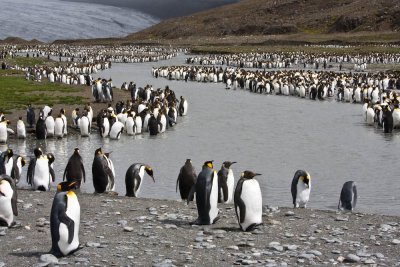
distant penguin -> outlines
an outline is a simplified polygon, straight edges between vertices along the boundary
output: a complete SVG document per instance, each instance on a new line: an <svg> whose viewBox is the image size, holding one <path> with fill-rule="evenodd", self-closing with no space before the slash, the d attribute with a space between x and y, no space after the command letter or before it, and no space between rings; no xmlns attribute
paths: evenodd
<svg viewBox="0 0 400 267"><path fill-rule="evenodd" d="M234 177L232 169L230 168L232 164L237 163L235 162L225 161L222 165L220 170L218 172L218 202L221 203L229 203L231 202L233 198L234 188Z"/></svg>
<svg viewBox="0 0 400 267"><path fill-rule="evenodd" d="M18 216L17 203L17 189L14 180L10 177L6 175L0 175L0 226L11 227L14 221L14 216Z"/></svg>
<svg viewBox="0 0 400 267"><path fill-rule="evenodd" d="M200 225L210 225L214 223L219 219L218 215L219 211L217 207L218 203L218 179L217 172L213 169L213 165L212 161L206 161L203 166L202 169L197 178L196 184L192 188L189 194L187 202L189 204L189 200L193 198L193 194L196 193L196 202L198 213L198 219L193 223Z"/></svg>
<svg viewBox="0 0 400 267"><path fill-rule="evenodd" d="M119 140L124 129L124 124L122 122L118 121L116 121L112 126L110 132L110 139L117 140Z"/></svg>
<svg viewBox="0 0 400 267"><path fill-rule="evenodd" d="M135 135L135 122L133 117L131 116L133 115L129 115L126 121L125 120L125 125L124 129L125 128L128 135L131 136Z"/></svg>
<svg viewBox="0 0 400 267"><path fill-rule="evenodd" d="M107 137L109 135L110 129L110 124L108 119L105 115L105 117L102 117L101 120L102 124L101 122L100 133L101 137Z"/></svg>
<svg viewBox="0 0 400 267"><path fill-rule="evenodd" d="M338 207L339 210L342 210L353 211L356 206L357 200L357 190L356 183L353 181L348 181L343 184L343 185L340 196Z"/></svg>
<svg viewBox="0 0 400 267"><path fill-rule="evenodd" d="M22 117L19 117L19 120L17 122L17 135L18 139L25 139L26 137L26 130L25 125L22 119Z"/></svg>
<svg viewBox="0 0 400 267"><path fill-rule="evenodd" d="M15 155L14 158L13 162L13 166L10 177L11 176L14 180L16 185L17 184L18 184L22 174L22 169L25 165L26 163L25 158L19 155Z"/></svg>
<svg viewBox="0 0 400 267"><path fill-rule="evenodd" d="M79 121L79 125L80 133L82 137L89 137L91 131L90 126L90 122L88 117L86 113L85 115L82 116Z"/></svg>
<svg viewBox="0 0 400 267"><path fill-rule="evenodd" d="M149 166L145 164L140 163L136 163L131 165L128 169L126 173L125 179L126 191L126 196L131 197L137 197L140 191L143 180L144 175L145 171L153 180L153 182L155 182L153 174L153 169Z"/></svg>
<svg viewBox="0 0 400 267"><path fill-rule="evenodd" d="M72 182L76 182L76 189L79 189L81 185L82 181L82 179L84 183L86 179L85 169L83 164L83 160L79 152L79 148L75 148L73 153L69 159L63 175L63 181Z"/></svg>
<svg viewBox="0 0 400 267"><path fill-rule="evenodd" d="M303 207L301 208L306 208L306 206L309 200L311 188L311 178L309 174L305 171L301 170L297 170L295 174L291 185L291 190L294 208Z"/></svg>
<svg viewBox="0 0 400 267"><path fill-rule="evenodd" d="M6 174L7 176L11 176L11 173L14 166L14 160L13 156L14 156L13 150L9 148L5 151L1 153L0 160L1 160L0 165L1 163L0 170L0 174Z"/></svg>
<svg viewBox="0 0 400 267"><path fill-rule="evenodd" d="M47 137L45 138L49 137L53 137L54 135L55 125L55 121L53 117L51 115L51 111L50 114L46 117L45 121Z"/></svg>
<svg viewBox="0 0 400 267"><path fill-rule="evenodd" d="M27 120L28 126L29 128L33 128L33 126L35 123L35 114L34 110L31 105L32 104L29 104L27 110Z"/></svg>
<svg viewBox="0 0 400 267"><path fill-rule="evenodd" d="M10 122L9 120L5 120L3 116L3 121L0 122L0 143L7 143L8 137L8 130L7 126L11 123Z"/></svg>
<svg viewBox="0 0 400 267"><path fill-rule="evenodd" d="M55 120L54 132L54 136L57 138L63 138L64 134L64 130L65 124L64 126L64 121L61 116L60 114Z"/></svg>
<svg viewBox="0 0 400 267"><path fill-rule="evenodd" d="M54 170L52 166L54 159L53 155L51 154L44 155L40 148L36 148L34 151L35 158L31 158L28 168L27 179L28 184L31 185L34 190L49 191L51 181L55 182L55 175Z"/></svg>
<svg viewBox="0 0 400 267"><path fill-rule="evenodd" d="M68 127L66 126L68 126L67 121L67 117L65 115L65 109L62 108L60 111L60 115L62 119L64 122L64 135L67 135L68 131L67 130Z"/></svg>
<svg viewBox="0 0 400 267"><path fill-rule="evenodd" d="M244 231L252 231L258 225L262 224L262 196L260 187L258 181L254 177L260 174L249 171L244 171L241 175L236 187L234 195L234 200L236 216L241 229Z"/></svg>
<svg viewBox="0 0 400 267"><path fill-rule="evenodd" d="M47 137L47 133L45 121L42 116L40 116L36 124L36 129L35 134L36 132L36 138L39 140L46 139Z"/></svg>
<svg viewBox="0 0 400 267"><path fill-rule="evenodd" d="M115 187L115 174L114 167L112 162L106 154L104 154L101 148L96 149L92 166L92 171L93 183L96 193L104 193L107 191L114 191Z"/></svg>
<svg viewBox="0 0 400 267"><path fill-rule="evenodd" d="M154 136L158 134L158 122L155 116L153 115L155 114L151 114L151 117L149 118L148 125L148 131L149 131L151 136Z"/></svg>
<svg viewBox="0 0 400 267"><path fill-rule="evenodd" d="M142 120L141 116L137 115L134 119L135 119L135 134L141 134L142 132Z"/></svg>
<svg viewBox="0 0 400 267"><path fill-rule="evenodd" d="M388 105L385 105L383 108L382 113L383 111L382 120L382 124L384 133L392 133L394 127L392 111Z"/></svg>
<svg viewBox="0 0 400 267"><path fill-rule="evenodd" d="M179 110L179 114L180 116L184 116L187 115L188 105L188 103L186 99L182 96L180 97Z"/></svg>
<svg viewBox="0 0 400 267"><path fill-rule="evenodd" d="M191 159L187 159L185 163L181 168L177 179L176 186L176 192L178 189L178 185L180 194L182 200L187 200L191 189L196 183L197 177L197 175L192 163ZM192 198L188 200L193 202L193 195Z"/></svg>
<svg viewBox="0 0 400 267"><path fill-rule="evenodd" d="M67 192L57 192L54 198L51 210L50 219L50 225L52 244L51 253L57 257L67 256L75 251L79 248L79 236L78 238L80 219L80 207L78 199L76 195L72 190Z"/></svg>

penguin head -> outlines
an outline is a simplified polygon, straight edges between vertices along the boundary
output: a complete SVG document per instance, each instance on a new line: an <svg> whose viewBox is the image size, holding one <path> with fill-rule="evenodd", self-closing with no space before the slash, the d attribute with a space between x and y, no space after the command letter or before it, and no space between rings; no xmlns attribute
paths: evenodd
<svg viewBox="0 0 400 267"><path fill-rule="evenodd" d="M295 173L295 176L299 177L298 178L298 183L303 182L308 189L310 186L310 182L311 178L309 174L307 174L309 173L303 170L299 170Z"/></svg>
<svg viewBox="0 0 400 267"><path fill-rule="evenodd" d="M252 179L256 176L262 175L258 173L255 173L251 171L245 170L247 171L242 172L241 174L241 178L248 179Z"/></svg>
<svg viewBox="0 0 400 267"><path fill-rule="evenodd" d="M213 169L213 160L209 161L206 161L203 166L203 167L207 167L211 169Z"/></svg>
<svg viewBox="0 0 400 267"><path fill-rule="evenodd" d="M231 165L236 164L234 163L238 163L236 162L225 161L225 163L224 161L222 165L224 166L224 167L229 169Z"/></svg>
<svg viewBox="0 0 400 267"><path fill-rule="evenodd" d="M76 181L72 182L64 181L66 182L62 182L57 185L57 190L58 192L62 192L69 191L73 189L77 189L78 187L78 185Z"/></svg>
<svg viewBox="0 0 400 267"><path fill-rule="evenodd" d="M13 157L14 153L13 155L13 150L9 148L7 151L7 155L9 159L10 158Z"/></svg>
<svg viewBox="0 0 400 267"><path fill-rule="evenodd" d="M48 153L47 156L49 164L52 164L55 160L55 158L53 154L52 153Z"/></svg>
<svg viewBox="0 0 400 267"><path fill-rule="evenodd" d="M24 157L20 156L21 160L21 165L23 168L26 164L26 161Z"/></svg>
<svg viewBox="0 0 400 267"><path fill-rule="evenodd" d="M79 148L75 148L74 150L74 154L78 154L79 156Z"/></svg>
<svg viewBox="0 0 400 267"><path fill-rule="evenodd" d="M11 121L10 120L6 120L6 124L9 125L11 124Z"/></svg>
<svg viewBox="0 0 400 267"><path fill-rule="evenodd" d="M36 148L34 149L34 153L35 157L40 157L43 153L43 152L39 146L38 148Z"/></svg>
<svg viewBox="0 0 400 267"><path fill-rule="evenodd" d="M153 182L155 182L155 180L153 174L153 170L150 166L146 165L145 166L145 170L148 175L153 179Z"/></svg>
<svg viewBox="0 0 400 267"><path fill-rule="evenodd" d="M99 148L95 150L95 156L98 156L103 154L102 150L103 149Z"/></svg>

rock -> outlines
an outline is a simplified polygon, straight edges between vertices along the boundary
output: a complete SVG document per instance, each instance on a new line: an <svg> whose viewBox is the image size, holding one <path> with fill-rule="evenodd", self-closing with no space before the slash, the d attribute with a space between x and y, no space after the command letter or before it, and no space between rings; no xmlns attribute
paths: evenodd
<svg viewBox="0 0 400 267"><path fill-rule="evenodd" d="M54 255L50 254L44 254L40 256L40 262L51 264L57 264L58 262L58 260Z"/></svg>
<svg viewBox="0 0 400 267"><path fill-rule="evenodd" d="M287 238L291 238L294 237L294 234L290 233L285 233L285 237Z"/></svg>
<svg viewBox="0 0 400 267"><path fill-rule="evenodd" d="M398 239L394 239L390 242L395 245L399 245L400 244L400 240Z"/></svg>
<svg viewBox="0 0 400 267"><path fill-rule="evenodd" d="M335 221L348 221L348 217L345 217L339 216L335 218Z"/></svg>
<svg viewBox="0 0 400 267"><path fill-rule="evenodd" d="M131 227L125 226L124 229L125 232L131 232L135 229L132 227Z"/></svg>
<svg viewBox="0 0 400 267"><path fill-rule="evenodd" d="M116 223L122 226L126 226L128 222L125 220L120 220Z"/></svg>
<svg viewBox="0 0 400 267"><path fill-rule="evenodd" d="M242 265L253 265L259 263L255 260L245 260L247 259L241 261Z"/></svg>
<svg viewBox="0 0 400 267"><path fill-rule="evenodd" d="M227 249L232 250L239 250L239 247L234 245L232 246L227 247Z"/></svg>
<svg viewBox="0 0 400 267"><path fill-rule="evenodd" d="M285 214L285 216L293 216L296 214L292 211L287 211Z"/></svg>
<svg viewBox="0 0 400 267"><path fill-rule="evenodd" d="M5 265L5 263L1 261L0 262L0 267L4 267Z"/></svg>
<svg viewBox="0 0 400 267"><path fill-rule="evenodd" d="M165 227L167 229L177 229L178 227L174 224L165 224L164 228Z"/></svg>
<svg viewBox="0 0 400 267"><path fill-rule="evenodd" d="M306 254L312 254L316 256L322 256L322 253L320 251L316 250L311 250L306 252L308 253Z"/></svg>
<svg viewBox="0 0 400 267"><path fill-rule="evenodd" d="M356 256L358 255L351 254L347 254L345 258L345 262L351 263L355 263L360 262L360 257Z"/></svg>
<svg viewBox="0 0 400 267"><path fill-rule="evenodd" d="M357 256L362 257L370 257L371 255L372 254L368 253L364 250L358 250L356 253Z"/></svg>
<svg viewBox="0 0 400 267"><path fill-rule="evenodd" d="M296 245L284 245L284 248L287 250L292 251L297 250L298 246Z"/></svg>
<svg viewBox="0 0 400 267"><path fill-rule="evenodd" d="M380 231L385 232L390 231L394 228L393 227L387 224L381 224L379 229L377 230Z"/></svg>
<svg viewBox="0 0 400 267"><path fill-rule="evenodd" d="M375 256L380 259L385 258L385 256L381 253L375 253Z"/></svg>
<svg viewBox="0 0 400 267"><path fill-rule="evenodd" d="M367 259L362 263L367 264L376 264L376 262L372 259Z"/></svg>
<svg viewBox="0 0 400 267"><path fill-rule="evenodd" d="M99 247L100 245L100 243L92 242L87 242L86 245L88 247Z"/></svg>
<svg viewBox="0 0 400 267"><path fill-rule="evenodd" d="M345 258L343 256L339 256L337 259L338 262L340 263L344 262Z"/></svg>
<svg viewBox="0 0 400 267"><path fill-rule="evenodd" d="M298 258L302 258L310 260L314 258L315 256L316 255L305 253L303 253L299 255Z"/></svg>

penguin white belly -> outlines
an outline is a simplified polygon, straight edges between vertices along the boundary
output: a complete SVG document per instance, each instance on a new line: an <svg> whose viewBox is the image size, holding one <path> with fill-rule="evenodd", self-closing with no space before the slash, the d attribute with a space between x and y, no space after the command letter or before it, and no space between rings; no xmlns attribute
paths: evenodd
<svg viewBox="0 0 400 267"><path fill-rule="evenodd" d="M140 116L136 116L135 119L136 130L136 134L141 134L142 132L142 120Z"/></svg>
<svg viewBox="0 0 400 267"><path fill-rule="evenodd" d="M64 120L63 122L62 118L56 118L55 122L54 133L55 137L60 137L62 138L64 134L64 128L63 130L64 124Z"/></svg>
<svg viewBox="0 0 400 267"><path fill-rule="evenodd" d="M309 199L311 187L311 183L309 186L310 187L306 187L304 183L299 183L297 184L296 203L296 207L303 207L305 208Z"/></svg>
<svg viewBox="0 0 400 267"><path fill-rule="evenodd" d="M393 121L393 125L394 129L396 126L397 128L400 127L400 109L394 109L393 114L392 112Z"/></svg>
<svg viewBox="0 0 400 267"><path fill-rule="evenodd" d="M2 193L3 191L4 196L0 194L0 218L7 222L8 225L11 225L12 222L14 217L11 203L11 199L13 194L13 191L10 184L8 183L4 183L0 185L0 189Z"/></svg>
<svg viewBox="0 0 400 267"><path fill-rule="evenodd" d="M33 184L35 191L39 186L43 186L47 192L48 188L49 189L50 180L50 176L48 160L46 159L40 158L36 160L35 171L33 179Z"/></svg>
<svg viewBox="0 0 400 267"><path fill-rule="evenodd" d="M374 111L372 108L368 108L367 110L366 117L366 121L368 125L373 125L374 123L375 112Z"/></svg>
<svg viewBox="0 0 400 267"><path fill-rule="evenodd" d="M18 121L17 124L17 136L19 139L23 139L26 138L26 131L24 123L22 121Z"/></svg>
<svg viewBox="0 0 400 267"><path fill-rule="evenodd" d="M64 135L67 135L67 119L65 115L62 115L62 118L64 122Z"/></svg>
<svg viewBox="0 0 400 267"><path fill-rule="evenodd" d="M247 180L243 182L242 187L242 191L240 197L244 203L246 209L243 223L239 223L242 229L247 229L250 225L255 224L262 224L262 197L260 187L258 181L254 179L250 179L252 180ZM239 212L243 212L242 210Z"/></svg>
<svg viewBox="0 0 400 267"><path fill-rule="evenodd" d="M183 116L187 115L188 108L188 104L186 100L185 100L183 104L183 106L184 110L182 114Z"/></svg>
<svg viewBox="0 0 400 267"><path fill-rule="evenodd" d="M45 124L46 124L47 136L50 137L54 136L54 129L55 125L54 127L55 122L53 117L52 116L48 116L46 119Z"/></svg>
<svg viewBox="0 0 400 267"><path fill-rule="evenodd" d="M209 212L210 222L208 223L212 224L217 216L219 211L217 207L218 199L218 177L216 171L214 171L213 174L213 179L212 186L209 199L210 203L210 210Z"/></svg>
<svg viewBox="0 0 400 267"><path fill-rule="evenodd" d="M102 137L107 137L109 135L110 127L109 122L107 118L104 118L103 122L104 132L102 129Z"/></svg>
<svg viewBox="0 0 400 267"><path fill-rule="evenodd" d="M5 143L7 142L8 135L7 130L7 125L6 127L5 123L0 123L0 142Z"/></svg>
<svg viewBox="0 0 400 267"><path fill-rule="evenodd" d="M69 235L67 226L63 223L60 223L59 228L59 232L60 240L58 241L58 245L60 249L60 250L64 255L68 255L71 251L73 251L77 249L79 245L79 238L78 234L79 234L80 212L80 206L78 200L75 198L68 198L67 210L66 213L68 217L74 221L74 236L71 243L69 245L68 241L68 237Z"/></svg>
<svg viewBox="0 0 400 267"><path fill-rule="evenodd" d="M134 129L135 124L132 117L128 117L125 123L125 128L127 132L127 134L131 136L135 134Z"/></svg>
<svg viewBox="0 0 400 267"><path fill-rule="evenodd" d="M148 122L150 118L151 115L149 114L148 113L145 117L142 130L143 132L147 132L148 130Z"/></svg>
<svg viewBox="0 0 400 267"><path fill-rule="evenodd" d="M12 157L11 160L10 158L6 164L5 162L6 175L11 176L11 174L13 167L13 162L14 164Z"/></svg>
<svg viewBox="0 0 400 267"><path fill-rule="evenodd" d="M89 119L85 116L83 116L80 120L80 126L79 124L80 132L82 137L88 137L90 135L89 128Z"/></svg>
<svg viewBox="0 0 400 267"><path fill-rule="evenodd" d="M109 177L107 188L106 186L106 191L115 191L115 180L114 181L114 185L112 186L111 187L111 182ZM110 168L115 179L115 173L113 162L111 161L112 160L107 158L109 168Z"/></svg>
<svg viewBox="0 0 400 267"><path fill-rule="evenodd" d="M139 193L143 182L144 173L145 169L143 165L142 167L140 167L139 173L140 181L139 181L135 179L134 182L134 188L136 187L139 182L139 185L136 191L135 190L135 194L137 197Z"/></svg>
<svg viewBox="0 0 400 267"><path fill-rule="evenodd" d="M228 194L228 198L226 202L224 203L231 203L233 198L234 184L234 178L233 171L230 169L229 168L227 179Z"/></svg>
<svg viewBox="0 0 400 267"><path fill-rule="evenodd" d="M112 126L110 132L110 138L115 140L119 140L121 136L121 133L124 127L123 123L119 121L116 121Z"/></svg>

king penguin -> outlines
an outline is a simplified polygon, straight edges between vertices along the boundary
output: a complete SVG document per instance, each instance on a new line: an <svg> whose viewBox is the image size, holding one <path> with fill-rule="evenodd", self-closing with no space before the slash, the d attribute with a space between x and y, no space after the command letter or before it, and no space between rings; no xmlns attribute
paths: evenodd
<svg viewBox="0 0 400 267"><path fill-rule="evenodd" d="M18 216L17 203L17 191L14 180L10 177L6 175L0 175L0 226L4 226L8 227L12 226L14 220L14 216Z"/></svg>
<svg viewBox="0 0 400 267"><path fill-rule="evenodd" d="M107 155L107 153L103 153L102 149L98 148L95 152L92 166L92 170L93 184L95 189L95 193L103 193L109 191L114 191L115 187L115 173L113 164L111 160Z"/></svg>
<svg viewBox="0 0 400 267"><path fill-rule="evenodd" d="M36 148L34 151L35 158L31 158L28 168L27 179L28 184L31 185L34 190L47 191L50 189L50 182L55 180L55 174L52 165L54 161L54 156L51 154L44 155L40 148Z"/></svg>
<svg viewBox="0 0 400 267"><path fill-rule="evenodd" d="M19 120L17 122L17 137L20 139L25 139L26 137L26 130L25 125L22 119L22 117L19 117Z"/></svg>
<svg viewBox="0 0 400 267"><path fill-rule="evenodd" d="M46 125L42 115L41 115L38 120L36 124L36 128L35 132L36 134L36 138L39 140L46 139L47 135Z"/></svg>
<svg viewBox="0 0 400 267"><path fill-rule="evenodd" d="M221 168L218 172L218 202L221 203L229 203L231 202L233 198L234 184L234 177L232 169L230 168L232 164L237 163L235 162L226 161L222 164Z"/></svg>
<svg viewBox="0 0 400 267"><path fill-rule="evenodd" d="M76 182L76 189L80 188L83 178L83 182L86 182L86 176L82 158L79 152L79 148L75 148L73 153L69 159L63 175L63 181L72 182Z"/></svg>
<svg viewBox="0 0 400 267"><path fill-rule="evenodd" d="M218 181L217 172L213 168L213 161L206 161L203 166L202 169L197 178L196 184L192 188L189 194L187 202L189 204L189 200L193 198L193 194L196 193L196 201L198 213L198 219L193 223L200 225L210 225L214 223L219 219L218 215L219 211L217 207L218 203Z"/></svg>
<svg viewBox="0 0 400 267"><path fill-rule="evenodd" d="M179 187L180 195L182 200L187 200L188 198L189 193L192 187L196 184L197 176L196 172L192 164L192 163L191 159L187 159L185 163L181 168L177 179L176 186L176 193L179 185ZM188 200L193 202L193 195L192 198Z"/></svg>
<svg viewBox="0 0 400 267"><path fill-rule="evenodd" d="M260 225L262 222L262 196L260 187L258 181L254 177L260 174L249 171L244 171L241 175L236 187L234 195L234 202L237 219L241 229L244 231L249 231L254 230L256 226Z"/></svg>
<svg viewBox="0 0 400 267"><path fill-rule="evenodd" d="M60 257L68 255L79 249L79 239L80 209L80 205L76 194L71 190L67 192L57 192L54 198L51 210L50 219L50 225L52 244L51 253L57 257ZM61 186L57 187L61 189Z"/></svg>
<svg viewBox="0 0 400 267"><path fill-rule="evenodd" d="M11 176L14 180L16 185L17 184L18 184L22 174L22 167L24 167L26 163L25 158L19 155L15 155L17 156L14 156L13 167L11 172Z"/></svg>
<svg viewBox="0 0 400 267"><path fill-rule="evenodd" d="M309 174L305 171L303 170L299 170L295 173L291 186L291 190L294 208L303 207L301 208L306 208L307 202L308 204L311 188L311 178Z"/></svg>
<svg viewBox="0 0 400 267"><path fill-rule="evenodd" d="M153 174L153 169L148 165L140 163L133 163L128 169L126 173L125 179L126 189L126 196L131 197L137 197L140 191L143 180L144 175L145 171L153 180L153 182L155 182Z"/></svg>
<svg viewBox="0 0 400 267"><path fill-rule="evenodd" d="M338 207L339 210L342 210L353 211L356 206L357 200L357 190L356 183L353 181L348 181L343 184L343 185L340 196Z"/></svg>

